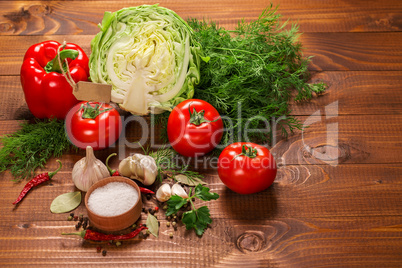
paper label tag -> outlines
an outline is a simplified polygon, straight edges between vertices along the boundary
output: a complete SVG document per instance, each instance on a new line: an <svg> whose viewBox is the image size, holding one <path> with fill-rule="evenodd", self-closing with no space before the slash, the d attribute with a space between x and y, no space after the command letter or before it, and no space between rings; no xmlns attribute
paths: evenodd
<svg viewBox="0 0 402 268"><path fill-rule="evenodd" d="M100 102L109 103L111 100L111 94L112 86L110 85L90 82L84 81L79 81L77 84L77 88L73 92L73 94L78 100L83 101L89 101Z"/></svg>

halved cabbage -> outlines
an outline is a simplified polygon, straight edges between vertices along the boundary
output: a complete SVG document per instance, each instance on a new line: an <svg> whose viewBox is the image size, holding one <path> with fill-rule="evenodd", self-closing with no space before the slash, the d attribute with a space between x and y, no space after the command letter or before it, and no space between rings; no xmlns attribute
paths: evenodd
<svg viewBox="0 0 402 268"><path fill-rule="evenodd" d="M111 98L112 102L118 103L120 107L134 114L160 113L173 107L182 101L194 97L194 86L200 82L200 59L201 47L192 37L193 32L186 22L172 10L155 5L143 5L135 7L125 8L113 13L105 12L102 22L99 26L101 30L91 42L90 69L90 77L93 82L108 84L112 85L112 91Z"/></svg>

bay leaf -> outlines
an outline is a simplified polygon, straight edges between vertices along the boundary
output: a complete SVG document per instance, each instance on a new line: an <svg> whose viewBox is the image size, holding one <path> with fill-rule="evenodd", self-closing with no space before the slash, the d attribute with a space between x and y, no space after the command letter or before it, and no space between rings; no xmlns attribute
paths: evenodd
<svg viewBox="0 0 402 268"><path fill-rule="evenodd" d="M153 215L149 213L148 212L148 216L146 221L146 225L151 234L155 236L156 237L158 237L159 227L159 223L156 217Z"/></svg>
<svg viewBox="0 0 402 268"><path fill-rule="evenodd" d="M174 177L179 183L190 186L196 186L199 184L205 185L208 184L201 179L196 177L192 177L190 178L187 176L183 174L177 174L179 175L175 175Z"/></svg>
<svg viewBox="0 0 402 268"><path fill-rule="evenodd" d="M50 209L52 213L63 213L71 211L78 207L80 205L82 198L81 191L77 191L75 192L71 192L59 195L53 200L51 204Z"/></svg>

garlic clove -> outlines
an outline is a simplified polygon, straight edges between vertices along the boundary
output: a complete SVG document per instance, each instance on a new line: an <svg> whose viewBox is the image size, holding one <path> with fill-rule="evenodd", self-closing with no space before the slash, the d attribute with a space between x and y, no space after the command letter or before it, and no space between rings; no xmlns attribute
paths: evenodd
<svg viewBox="0 0 402 268"><path fill-rule="evenodd" d="M184 189L180 184L177 183L173 185L171 189L172 195L177 195L183 198L187 198L189 197L185 190Z"/></svg>
<svg viewBox="0 0 402 268"><path fill-rule="evenodd" d="M151 185L155 182L158 171L156 163L154 158L150 156L139 154L135 154L122 160L119 165L119 171L121 175L135 179L139 181L145 185Z"/></svg>
<svg viewBox="0 0 402 268"><path fill-rule="evenodd" d="M169 200L172 195L172 193L170 185L165 183L160 186L156 193L156 197L158 201L163 202L165 202Z"/></svg>
<svg viewBox="0 0 402 268"><path fill-rule="evenodd" d="M131 177L131 175L130 160L128 158L124 158L119 164L119 168L118 166L119 173L123 176L127 177Z"/></svg>

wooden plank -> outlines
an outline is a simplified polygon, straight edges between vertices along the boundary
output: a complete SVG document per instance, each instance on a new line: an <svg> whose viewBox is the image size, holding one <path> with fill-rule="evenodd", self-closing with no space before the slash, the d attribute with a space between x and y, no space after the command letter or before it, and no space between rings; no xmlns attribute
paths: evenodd
<svg viewBox="0 0 402 268"><path fill-rule="evenodd" d="M322 72L313 74L310 82L316 82L321 81L328 85L327 91L321 96L314 98L310 101L306 102L298 103L291 102L291 114L296 115L310 115L325 107L330 107L334 102L338 102L338 111L326 111L326 115L333 112L339 115L362 115L366 114L373 115L393 115L402 113L402 97L400 84L402 84L402 72L398 71L387 72L377 71L356 71L352 72ZM21 86L19 76L0 76L0 93L3 97L0 100L0 120L19 120L32 118L24 99L24 95Z"/></svg>
<svg viewBox="0 0 402 268"><path fill-rule="evenodd" d="M326 115L324 110L312 116L298 116L305 128L303 131L297 130L286 139L280 135L279 128L275 132L279 133L272 142L273 147L271 151L275 154L278 163L283 165L296 164L330 164L335 166L341 164L354 164L363 163L367 164L388 163L401 163L402 143L402 115L396 115L378 116L374 115L360 116L336 116L330 113ZM126 120L127 124L124 134L115 146L99 152L101 159L106 158L109 153L117 150L124 157L139 150L137 144L140 140L144 144L148 144L153 148L164 145L160 140L158 132L152 133L150 122L144 119L144 131L138 121ZM19 128L20 122L7 120L5 124L0 125L0 136L9 133ZM147 131L150 136L143 136ZM198 165L209 165L201 162Z"/></svg>
<svg viewBox="0 0 402 268"><path fill-rule="evenodd" d="M15 230L16 236L1 232L1 235L8 239L7 244L0 245L0 261L6 265L26 264L35 265L68 263L72 265L77 264L95 264L99 265L111 262L124 265L135 265L143 267L151 267L157 263L164 267L186 267L190 265L204 267L214 265L214 267L240 267L251 263L253 267L283 267L292 267L298 263L298 267L306 267L326 263L330 264L353 263L356 259L369 252L370 256L360 261L368 265L382 262L380 267L394 267L399 258L397 252L401 248L400 229L397 224L401 217L389 217L381 218L377 217L368 221L362 218L335 219L331 222L324 219L313 220L305 219L291 219L267 220L257 226L244 223L237 223L233 221L222 222L217 229L211 229L209 234L205 234L211 242L207 243L192 235L182 232L180 227L172 240L164 233L157 239L151 237L145 240L124 243L119 247L102 245L109 253L103 258L100 253L96 253L96 244L84 243L78 238L60 237L60 233L72 228L57 222L37 222L25 227L20 227ZM354 246L347 246L341 241L347 241ZM17 256L22 248L26 254ZM27 247L27 241L33 246ZM253 253L253 260L248 259ZM376 247L370 246L376 242ZM343 240L336 238L341 236Z"/></svg>
<svg viewBox="0 0 402 268"><path fill-rule="evenodd" d="M231 220L217 220L215 225L207 231L201 239L191 232L185 231L183 226L179 226L175 232L162 221L159 238L150 237L122 243L119 247L113 245L84 242L78 237L62 237L61 232L75 232L74 222L34 221L22 226L13 224L8 228L0 228L0 236L4 239L0 245L0 264L9 267L21 265L38 267L60 265L75 265L80 264L109 267L112 262L115 266L155 267L155 265L163 267L307 267L333 266L352 267L357 264L366 267L398 267L402 259L400 253L402 246L400 216L377 217L317 218L313 219L305 218L269 219L251 222ZM96 251L99 245L108 252L105 257ZM168 236L169 232L174 232L173 239Z"/></svg>
<svg viewBox="0 0 402 268"><path fill-rule="evenodd" d="M216 173L207 173L205 180L212 192L217 192L220 196L219 200L207 202L195 201L196 206L208 205L211 214L214 219L223 219L241 221L253 220L253 222L266 219L289 218L312 218L397 216L402 214L402 209L400 205L400 197L402 193L401 164L372 164L368 165L358 164L336 166L324 165L288 165L279 167L277 176L273 185L265 191L251 195L240 195L233 192L224 186ZM12 183L10 173L1 173L0 192L2 199L0 226L7 226L10 222L20 225L34 221L64 221L67 214L51 214L49 210L52 200L60 194L76 190L71 178L71 166L65 165L61 173L54 177L52 181L31 191L18 206L12 205L23 187L24 183ZM149 200L143 199L145 208L162 207L155 199ZM69 159L61 158L63 163L75 163L81 157L77 156ZM85 208L82 203L76 212L85 214ZM56 164L52 161L46 169L52 170ZM159 212L158 217L163 217L163 212Z"/></svg>
<svg viewBox="0 0 402 268"><path fill-rule="evenodd" d="M402 152L402 118L400 115L378 116L373 115L358 116L336 116L333 112L329 112L327 116L324 108L315 114L307 117L303 116L297 117L303 122L304 130L302 131L297 130L294 135L289 136L287 140L278 136L271 151L276 154L278 161L287 164L331 164L333 165L359 163L371 164L382 163L400 163L402 159L400 156ZM336 103L332 106L326 107L327 110L336 110Z"/></svg>
<svg viewBox="0 0 402 268"><path fill-rule="evenodd" d="M402 70L402 50L394 50L402 41L402 34L399 32L391 33L306 33L301 36L300 40L305 49L304 53L306 57L310 56L314 56L310 65L309 69L313 71L352 71L356 70L375 71L397 71ZM27 49L33 44L52 39L61 42L66 41L80 45L89 56L91 52L90 47L90 43L93 37L92 35L74 35L66 36L60 35L54 36L8 36L4 38L5 42L0 42L0 50L5 51L3 57L3 63L0 67L0 73L3 75L19 75L22 60ZM13 43L12 49L8 44Z"/></svg>
<svg viewBox="0 0 402 268"><path fill-rule="evenodd" d="M150 237L145 240L124 241L121 247L105 244L100 245L109 252L105 258L95 251L98 244L84 242L78 237L62 237L61 232L75 232L74 223L66 220L67 214L51 214L48 209L51 201L57 195L74 189L69 177L70 173L65 171L55 178L53 183L33 190L17 208L13 209L9 197L17 193L22 185L12 184L5 175L0 181L0 191L3 201L0 211L2 215L0 219L0 262L4 265L26 265L87 264L98 265L110 263L151 267L157 263L164 267L212 266L217 267L243 267L248 264L257 267L314 267L324 264L342 266L356 262L367 267L375 267L381 263L381 267L397 267L402 258L399 253L402 249L402 234L400 198L401 192L401 165L342 165L337 167L325 166L294 166L280 167L278 178L269 190L253 195L240 196L224 188L215 174L207 177L211 190L220 194L219 200L208 202L213 222L201 239L192 231L187 231L180 222L176 231L167 225L162 209L156 214L161 222L159 239ZM145 207L152 207L156 204L154 200L149 201L144 198ZM86 215L82 204L74 213ZM141 222L146 222L146 216L143 212ZM168 238L172 231L175 237ZM197 207L203 203L196 201Z"/></svg>
<svg viewBox="0 0 402 268"><path fill-rule="evenodd" d="M397 45L393 41L402 39L402 34L397 32L390 33L325 33L327 34L316 33L304 34L300 39L305 49L305 56L313 56L312 63L309 69L319 71L323 70L327 71L340 70L348 71L359 70L402 70L402 50L396 49Z"/></svg>
<svg viewBox="0 0 402 268"><path fill-rule="evenodd" d="M361 115L365 114L376 115L386 115L401 114L402 104L402 88L398 85L402 84L402 72L398 71L362 71L336 72L326 71L313 74L310 80L311 83L322 82L327 84L327 89L325 93L309 101L299 103L291 102L291 114L296 115L311 115L319 110L325 111L328 116L332 113L336 115ZM329 109L336 101L338 106L338 111L332 111Z"/></svg>
<svg viewBox="0 0 402 268"><path fill-rule="evenodd" d="M48 1L44 2L30 1L13 1L12 5L5 1L0 1L0 8L4 14L0 19L0 35L45 35L54 34L58 35L79 34L92 35L98 32L97 24L101 22L104 11L115 11L128 6L134 6L144 4L155 4L151 1L131 1L129 5L123 2L107 1ZM282 15L284 20L288 19L299 24L302 32L349 32L372 31L400 31L402 20L402 4L396 0L388 1L379 5L375 1L370 2L359 0L340 4L335 0L320 2L310 0L298 1L294 0L283 2L273 1L274 6L279 5L278 13ZM233 29L237 22L243 18L247 21L256 19L269 4L264 0L248 2L236 0L231 1L227 0L217 2L212 0L202 1L176 1L165 1L159 1L159 5L172 9L185 19L191 17L201 19L206 18L219 22L222 27Z"/></svg>

